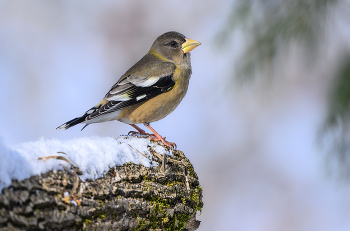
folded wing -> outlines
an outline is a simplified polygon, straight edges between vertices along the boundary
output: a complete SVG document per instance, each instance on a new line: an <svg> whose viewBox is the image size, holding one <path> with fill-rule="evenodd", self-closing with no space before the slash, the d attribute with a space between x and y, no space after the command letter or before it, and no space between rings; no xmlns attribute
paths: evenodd
<svg viewBox="0 0 350 231"><path fill-rule="evenodd" d="M111 89L106 95L104 99L105 103L97 108L93 108L86 112L90 114L85 118L85 122L91 120L101 115L107 114L145 101L157 96L170 90L175 84L173 80L173 73L176 68L174 64L166 62L161 62L156 65L153 64L151 68L144 67L136 73L126 73Z"/></svg>

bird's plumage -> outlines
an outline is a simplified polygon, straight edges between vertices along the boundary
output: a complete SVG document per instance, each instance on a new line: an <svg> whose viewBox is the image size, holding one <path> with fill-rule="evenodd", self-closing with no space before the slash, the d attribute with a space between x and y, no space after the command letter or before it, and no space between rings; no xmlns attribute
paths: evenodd
<svg viewBox="0 0 350 231"><path fill-rule="evenodd" d="M67 129L77 124L82 123L90 124L113 120L118 120L128 124L147 123L156 121L163 118L174 110L178 105L186 93L191 75L190 51L200 44L199 42L187 39L181 34L177 32L167 32L157 38L150 49L148 53L135 64L113 85L102 101L90 109L82 116L69 121L57 128L59 129L63 128Z"/></svg>

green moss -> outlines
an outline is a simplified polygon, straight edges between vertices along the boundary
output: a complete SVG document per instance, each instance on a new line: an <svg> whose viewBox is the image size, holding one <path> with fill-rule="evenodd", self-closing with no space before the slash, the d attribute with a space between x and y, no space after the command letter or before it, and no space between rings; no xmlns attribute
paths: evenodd
<svg viewBox="0 0 350 231"><path fill-rule="evenodd" d="M105 221L112 218L119 221L118 216L115 212L112 212L107 210L105 211L96 211L94 212L94 216L88 217L83 219L81 223L79 223L76 227L77 230L81 230L84 224L85 224L87 229L88 226L96 221Z"/></svg>
<svg viewBox="0 0 350 231"><path fill-rule="evenodd" d="M89 219L84 219L83 222L83 224L84 222L86 226L89 226L92 222L93 221Z"/></svg>
<svg viewBox="0 0 350 231"><path fill-rule="evenodd" d="M195 172L192 164L188 163L188 166L186 168L189 173L190 176L196 178L197 178L197 174Z"/></svg>
<svg viewBox="0 0 350 231"><path fill-rule="evenodd" d="M144 185L146 189L144 190L146 191L150 191L151 187L149 183L147 181Z"/></svg>
<svg viewBox="0 0 350 231"><path fill-rule="evenodd" d="M91 219L95 219L94 218L98 220L106 220L106 216L110 215L110 212L108 211L95 211L94 216L91 217Z"/></svg>
<svg viewBox="0 0 350 231"><path fill-rule="evenodd" d="M142 181L142 188L145 194L150 194L144 198L144 194L139 196L150 203L151 207L151 210L145 218L140 218L141 215L139 214L135 204L130 204L129 216L131 216L137 223L136 231L153 229L158 230L167 230L171 231L182 230L188 221L197 211L201 211L203 206L202 199L202 189L200 185L198 185L197 176L192 165L186 160L186 165L176 166L176 164L170 164L169 166L175 174L178 167L179 174L174 178L161 178L157 179L155 175L150 174L140 175L138 182ZM104 220L110 218L115 220L119 220L121 215L109 210L102 212L95 212L94 216L84 220L84 224L88 225L99 219ZM153 195L153 182L160 183L168 187L168 189L165 194L157 195ZM175 204L181 202L191 209L185 209L180 212L176 212L172 215L169 215L169 208L173 208ZM185 177L182 175L183 169L190 178L195 178L195 181L190 180L190 190L189 195L186 189ZM103 201L102 200L98 200L100 206L104 206ZM120 201L123 197L119 195L115 195ZM130 162L124 165L128 166L133 165L134 164ZM125 182L130 182L132 181L126 178ZM133 195L133 196L138 197L139 195ZM175 194L175 198L169 199L173 197ZM171 196L166 196L164 195L173 195Z"/></svg>
<svg viewBox="0 0 350 231"><path fill-rule="evenodd" d="M192 192L191 198L194 202L199 203L199 200L202 193L202 190L200 186L197 186Z"/></svg>
<svg viewBox="0 0 350 231"><path fill-rule="evenodd" d="M167 210L170 206L168 200L164 199L159 196L150 196L152 195L145 197L145 200L150 201L150 205L154 205L154 208L152 209L150 217L149 216L150 223L147 227L147 230L151 228L154 229L158 228L161 226L165 226L170 220L168 215Z"/></svg>
<svg viewBox="0 0 350 231"><path fill-rule="evenodd" d="M198 211L202 212L203 204L201 201L202 195L202 189L200 185L198 186L193 190L191 190L191 199L193 200L194 204L193 209Z"/></svg>
<svg viewBox="0 0 350 231"><path fill-rule="evenodd" d="M97 201L99 202L99 206L102 207L104 206L104 204L102 200L100 199Z"/></svg>
<svg viewBox="0 0 350 231"><path fill-rule="evenodd" d="M174 186L174 182L170 182L170 181L165 184L169 187L173 187Z"/></svg>
<svg viewBox="0 0 350 231"><path fill-rule="evenodd" d="M145 200L150 201L151 205L158 205L162 208L169 208L169 204L167 200L162 198L159 196L154 196L150 195L145 197Z"/></svg>
<svg viewBox="0 0 350 231"><path fill-rule="evenodd" d="M178 231L182 230L185 226L187 221L191 218L191 215L185 214L174 214L174 216L172 220L164 226L165 230L170 231Z"/></svg>
<svg viewBox="0 0 350 231"><path fill-rule="evenodd" d="M169 202L166 200L158 196L157 197L151 196L144 198L149 201L153 205L155 205L154 209L152 209L151 214L149 218L150 224L145 225L145 221L141 220L137 230L141 230L146 227L145 230L161 228L162 226L166 230L172 231L181 230L185 227L186 223L192 216L196 211L197 208L201 210L200 196L199 193L201 193L201 188L199 187L192 191L194 192L192 196L197 200L195 206L193 213L178 214L174 214L173 218L168 216L167 210L169 207ZM185 204L187 199L181 198L182 202Z"/></svg>
<svg viewBox="0 0 350 231"><path fill-rule="evenodd" d="M143 230L144 226L145 228L146 222L144 219L140 219L138 226L135 228L135 231L139 231Z"/></svg>

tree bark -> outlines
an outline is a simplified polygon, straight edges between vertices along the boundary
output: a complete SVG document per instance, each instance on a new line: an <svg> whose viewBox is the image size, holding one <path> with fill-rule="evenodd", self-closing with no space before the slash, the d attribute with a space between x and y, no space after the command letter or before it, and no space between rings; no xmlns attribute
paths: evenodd
<svg viewBox="0 0 350 231"><path fill-rule="evenodd" d="M196 213L202 209L202 191L197 176L190 161L184 156L183 152L176 150L173 157L168 157L167 163L162 168L163 157L154 152L153 160L159 162L159 167L148 168L143 166L130 163L113 167L101 178L82 182L79 177L79 169L64 169L64 171L50 172L21 181L13 180L11 185L3 190L0 196L0 230L189 230L196 230L201 222L196 220Z"/></svg>

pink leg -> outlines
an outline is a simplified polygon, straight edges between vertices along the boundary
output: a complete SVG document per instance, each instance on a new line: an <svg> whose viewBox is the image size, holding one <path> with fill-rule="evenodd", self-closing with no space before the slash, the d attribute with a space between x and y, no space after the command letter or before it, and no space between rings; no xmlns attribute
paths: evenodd
<svg viewBox="0 0 350 231"><path fill-rule="evenodd" d="M173 142L169 142L164 139L167 137L164 137L164 138L151 127L149 123L143 123L145 127L146 127L154 133L154 136L150 136L150 140L156 141L160 141L165 145L168 147L172 148L176 148L176 144Z"/></svg>
<svg viewBox="0 0 350 231"><path fill-rule="evenodd" d="M144 131L144 130L140 128L136 125L134 124L130 124L131 126L135 128L138 132L132 131L131 131L127 134L135 134L139 133L141 135L145 135L154 136L153 134L149 134Z"/></svg>

